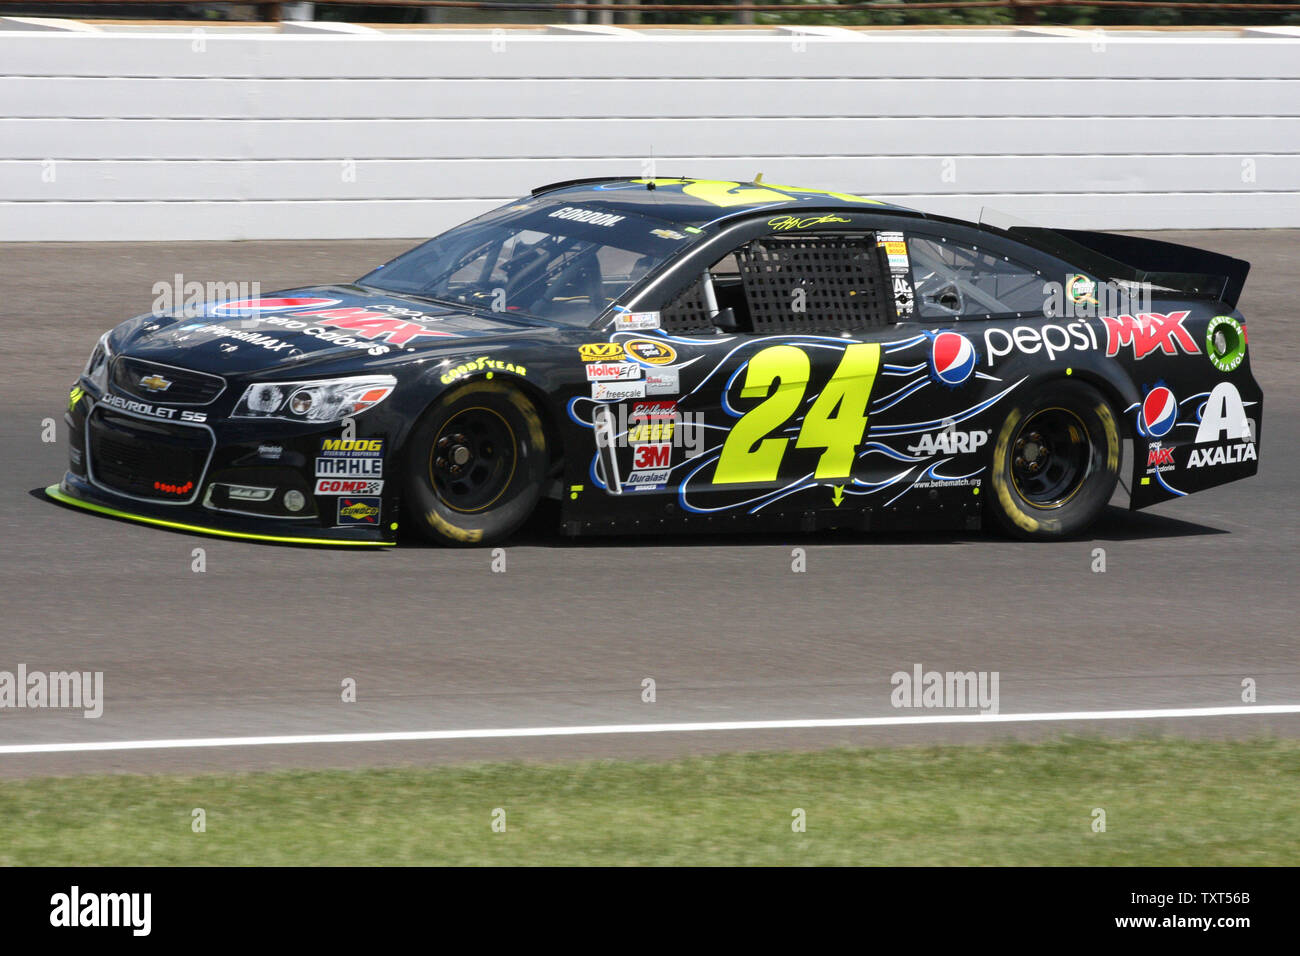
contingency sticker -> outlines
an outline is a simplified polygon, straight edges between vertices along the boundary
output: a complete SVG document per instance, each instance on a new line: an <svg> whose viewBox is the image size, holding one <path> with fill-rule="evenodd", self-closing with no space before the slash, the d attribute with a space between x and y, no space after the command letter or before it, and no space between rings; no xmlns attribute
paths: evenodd
<svg viewBox="0 0 1300 956"><path fill-rule="evenodd" d="M659 311L637 312L624 311L615 314L615 330L620 331L641 331L652 330L660 328L660 315Z"/></svg>
<svg viewBox="0 0 1300 956"><path fill-rule="evenodd" d="M885 250L890 273L897 314L901 318L912 315L914 308L914 295L910 279L910 265L906 242L902 232L877 232L877 245Z"/></svg>

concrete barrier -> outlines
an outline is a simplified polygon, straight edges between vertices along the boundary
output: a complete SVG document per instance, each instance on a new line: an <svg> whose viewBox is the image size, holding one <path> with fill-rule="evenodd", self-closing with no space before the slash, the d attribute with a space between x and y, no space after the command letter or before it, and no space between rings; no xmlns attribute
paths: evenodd
<svg viewBox="0 0 1300 956"><path fill-rule="evenodd" d="M176 27L163 31L0 30L0 240L123 240L423 237L490 208L539 184L575 177L622 174L765 180L857 192L936 212L976 218L986 206L1039 224L1118 229L1300 227L1300 36L1270 34L966 33L821 30L815 33L623 31L594 35L498 30L311 33Z"/></svg>

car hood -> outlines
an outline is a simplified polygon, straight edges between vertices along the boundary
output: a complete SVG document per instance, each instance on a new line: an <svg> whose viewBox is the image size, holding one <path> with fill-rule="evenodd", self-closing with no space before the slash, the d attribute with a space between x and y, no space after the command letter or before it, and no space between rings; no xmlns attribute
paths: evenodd
<svg viewBox="0 0 1300 956"><path fill-rule="evenodd" d="M554 328L521 317L456 308L354 286L318 286L279 292L255 299L210 303L164 315L148 314L126 323L113 332L114 353L223 375L312 368L339 362L354 367L388 364L393 359L428 353L482 348L484 337L534 335Z"/></svg>

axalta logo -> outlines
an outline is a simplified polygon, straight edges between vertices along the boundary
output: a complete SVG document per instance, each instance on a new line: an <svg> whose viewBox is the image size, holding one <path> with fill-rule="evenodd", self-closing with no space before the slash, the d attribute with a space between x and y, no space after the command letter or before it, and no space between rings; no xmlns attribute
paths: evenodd
<svg viewBox="0 0 1300 956"><path fill-rule="evenodd" d="M382 452L383 439L323 439L322 444L322 451L334 451L351 452L355 451Z"/></svg>
<svg viewBox="0 0 1300 956"><path fill-rule="evenodd" d="M1209 466L1236 464L1257 460L1255 426L1247 416L1245 405L1236 386L1229 382L1220 382L1210 393L1202 409L1194 446L1191 450L1187 465L1188 469Z"/></svg>
<svg viewBox="0 0 1300 956"><path fill-rule="evenodd" d="M1235 464L1258 460L1254 442L1244 442L1238 444L1216 447L1208 449L1193 448L1190 454L1187 467L1192 468L1213 465Z"/></svg>
<svg viewBox="0 0 1300 956"><path fill-rule="evenodd" d="M986 444L989 436L989 432L976 430L967 432L950 429L938 433L922 435L918 443L907 448L908 452L915 455L920 454L928 455L945 454L966 454L973 453Z"/></svg>
<svg viewBox="0 0 1300 956"><path fill-rule="evenodd" d="M1210 393L1202 410L1195 442L1199 444L1217 442L1223 440L1253 440L1251 425L1247 417L1244 404L1236 387L1231 382L1220 382Z"/></svg>
<svg viewBox="0 0 1300 956"><path fill-rule="evenodd" d="M1141 359L1158 350L1165 355L1177 355L1180 351L1187 354L1199 354L1200 350L1190 333L1183 327L1183 323L1190 313L1183 311L1168 314L1150 313L1140 313L1136 316L1122 315L1115 317L1101 317L1107 331L1107 357L1115 357L1122 347L1131 347L1134 359Z"/></svg>

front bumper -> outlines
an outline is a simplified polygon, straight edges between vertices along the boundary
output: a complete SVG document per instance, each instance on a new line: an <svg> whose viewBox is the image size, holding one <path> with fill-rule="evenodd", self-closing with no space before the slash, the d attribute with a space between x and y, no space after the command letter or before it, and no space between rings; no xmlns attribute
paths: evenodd
<svg viewBox="0 0 1300 956"><path fill-rule="evenodd" d="M396 540L375 539L371 531L368 538L348 529L314 529L301 527L269 529L265 520L241 519L234 516L220 516L220 526L213 524L193 524L183 520L173 511L162 513L157 509L143 507L137 502L130 502L131 511L122 510L119 503L112 502L86 482L68 472L60 484L47 487L44 493L54 501L111 517L144 523L177 531L280 544L352 546L393 546Z"/></svg>
<svg viewBox="0 0 1300 956"><path fill-rule="evenodd" d="M230 419L217 407L171 409L139 402L123 404L121 395L95 396L84 378L73 392L65 420L69 429L69 467L60 483L45 490L54 501L100 514L186 532L286 544L384 546L396 543L399 504L383 419L371 416L355 439L378 450L362 452L337 450L342 438L341 424L305 427L301 424Z"/></svg>

